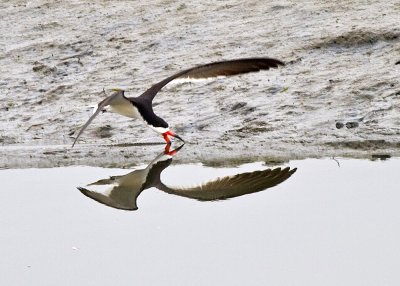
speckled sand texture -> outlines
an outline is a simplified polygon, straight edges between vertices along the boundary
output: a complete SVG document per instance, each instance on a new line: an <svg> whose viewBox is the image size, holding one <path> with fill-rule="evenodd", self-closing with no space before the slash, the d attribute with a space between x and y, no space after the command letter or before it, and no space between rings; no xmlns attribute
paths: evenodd
<svg viewBox="0 0 400 286"><path fill-rule="evenodd" d="M168 85L155 99L155 111L169 123L172 129L188 141L178 161L226 164L239 161L270 160L288 160L295 158L337 156L368 157L375 155L399 155L400 139L400 65L394 65L400 58L400 2L383 1L194 1L0 1L0 117L0 167L45 167L76 164L98 165L141 164L163 149L163 145L147 145L143 143L163 142L162 138L139 122L113 114L102 114L93 121L74 149L70 148L77 131L90 115L90 106L96 104L114 87L125 88L128 96L137 96L152 84L180 70L194 65L234 58L262 56L274 57L288 63L285 67L263 72L207 82ZM125 143L137 146L108 146Z"/></svg>

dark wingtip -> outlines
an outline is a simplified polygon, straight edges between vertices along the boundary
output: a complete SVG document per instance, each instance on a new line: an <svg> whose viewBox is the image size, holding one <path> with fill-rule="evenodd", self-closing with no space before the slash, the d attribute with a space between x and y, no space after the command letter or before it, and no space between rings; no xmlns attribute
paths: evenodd
<svg viewBox="0 0 400 286"><path fill-rule="evenodd" d="M264 59L267 60L268 67L274 68L278 68L280 66L285 66L285 63L280 60L272 58L268 58Z"/></svg>
<svg viewBox="0 0 400 286"><path fill-rule="evenodd" d="M72 148L73 148L77 141L78 137L76 137L71 147Z"/></svg>
<svg viewBox="0 0 400 286"><path fill-rule="evenodd" d="M400 64L400 60L396 62L395 65L396 65Z"/></svg>
<svg viewBox="0 0 400 286"><path fill-rule="evenodd" d="M285 66L285 63L279 60L277 60L275 59L276 62L278 66L281 65L281 66Z"/></svg>

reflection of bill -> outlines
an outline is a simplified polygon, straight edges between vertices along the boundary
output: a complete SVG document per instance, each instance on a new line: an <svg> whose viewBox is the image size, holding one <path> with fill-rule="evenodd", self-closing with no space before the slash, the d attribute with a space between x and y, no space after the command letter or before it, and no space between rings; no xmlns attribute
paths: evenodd
<svg viewBox="0 0 400 286"><path fill-rule="evenodd" d="M276 186L290 177L297 170L288 167L283 169L277 168L238 174L230 176L220 177L200 184L196 186L173 188L168 186L161 182L160 177L162 171L168 167L172 161L172 157L184 146L183 145L171 151L167 147L164 152L158 155L146 168L134 171L122 176L113 176L107 179L103 179L88 185L85 188L77 187L83 194L101 203L114 208L128 210L137 210L137 198L143 190L154 187L167 193L189 198L205 201L221 200L240 196L261 191Z"/></svg>

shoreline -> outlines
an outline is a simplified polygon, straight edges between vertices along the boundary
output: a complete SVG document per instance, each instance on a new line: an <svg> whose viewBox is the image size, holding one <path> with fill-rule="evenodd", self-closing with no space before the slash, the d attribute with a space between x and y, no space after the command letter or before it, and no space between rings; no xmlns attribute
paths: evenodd
<svg viewBox="0 0 400 286"><path fill-rule="evenodd" d="M242 164L256 162L263 162L267 165L276 165L285 164L293 160L332 158L345 158L376 160L384 160L394 157L400 157L400 149L394 146L399 144L380 140L348 142L338 142L336 147L331 144L308 145L279 142L273 142L270 147L262 146L255 148L248 144L229 144L215 143L213 147L200 144L187 143L174 158L174 162L180 164L193 164L200 163L207 166L215 166L234 167ZM48 168L74 166L83 166L124 168L148 164L158 154L164 151L165 144L145 143L135 144L114 144L107 145L85 144L78 145L73 148L69 145L39 145L35 146L19 145L0 146L0 169ZM172 149L180 146L172 144Z"/></svg>

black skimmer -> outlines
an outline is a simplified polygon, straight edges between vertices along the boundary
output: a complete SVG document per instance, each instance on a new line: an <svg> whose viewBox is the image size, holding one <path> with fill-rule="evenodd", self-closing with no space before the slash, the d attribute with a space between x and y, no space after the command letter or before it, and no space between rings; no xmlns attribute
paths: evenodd
<svg viewBox="0 0 400 286"><path fill-rule="evenodd" d="M162 88L170 82L176 79L204 79L216 77L230 76L274 68L285 64L277 59L269 58L245 58L211 63L194 67L177 73L155 84L138 97L126 97L124 90L114 90L114 93L100 102L93 114L83 126L76 137L72 146L74 146L80 136L86 128L92 121L105 107L110 106L113 112L129 117L142 119L150 128L162 135L167 144L171 143L170 137L175 137L183 141L183 139L172 131L169 127L168 123L153 112L152 103L153 99Z"/></svg>
<svg viewBox="0 0 400 286"><path fill-rule="evenodd" d="M184 146L182 145L174 150L170 151L168 144L164 152L158 155L146 168L133 171L125 175L119 176L113 176L106 179L102 179L88 185L84 188L78 187L82 194L100 203L114 208L126 210L137 210L137 197L145 190L154 187L164 192L171 194L202 201L208 201L223 200L262 191L275 186L283 182L296 172L296 168L292 169L288 167L282 169L278 168L242 173L231 176L220 177L196 186L186 187L173 187L165 185L160 178L163 171L171 164L173 156Z"/></svg>

